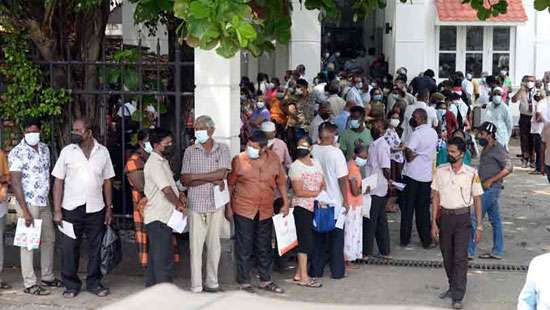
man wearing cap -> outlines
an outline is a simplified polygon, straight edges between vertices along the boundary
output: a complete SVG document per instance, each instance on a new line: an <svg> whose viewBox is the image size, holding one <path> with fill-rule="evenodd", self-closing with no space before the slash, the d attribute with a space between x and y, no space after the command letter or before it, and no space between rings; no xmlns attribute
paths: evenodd
<svg viewBox="0 0 550 310"><path fill-rule="evenodd" d="M493 230L493 247L491 252L480 255L479 258L486 259L502 259L504 249L503 232L503 228L499 210L499 197L503 187L503 179L512 172L513 166L508 153L504 147L496 141L496 136L497 128L493 123L485 122L481 125L478 137L479 144L483 147L480 157L479 173L484 191L482 198L482 215L488 214L489 219ZM472 232L470 238L470 242L468 251L469 258L472 260L476 253L475 237ZM472 226L474 232L479 222L472 217Z"/></svg>
<svg viewBox="0 0 550 310"><path fill-rule="evenodd" d="M438 296L442 299L452 298L452 304L454 309L462 309L462 302L466 290L468 263L467 257L468 241L472 233L470 227L470 208L474 206L475 210L472 216L472 220L476 219L478 229L474 231L475 235L475 241L479 242L481 236L482 224L481 196L483 192L479 176L475 168L463 164L466 147L464 140L459 137L454 137L448 140L448 154L449 164L445 164L436 169L432 185L432 236L436 241L438 238L449 285L449 289Z"/></svg>
<svg viewBox="0 0 550 310"><path fill-rule="evenodd" d="M496 87L493 89L491 101L487 106L486 111L486 120L496 125L496 138L497 142L504 146L507 151L508 149L508 145L512 132L513 126L512 121L512 117L509 106L503 103L503 91L501 87Z"/></svg>

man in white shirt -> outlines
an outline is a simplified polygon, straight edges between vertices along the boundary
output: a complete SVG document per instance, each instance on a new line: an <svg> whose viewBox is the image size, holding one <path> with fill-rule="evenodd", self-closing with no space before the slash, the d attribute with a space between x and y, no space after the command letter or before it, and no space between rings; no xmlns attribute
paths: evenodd
<svg viewBox="0 0 550 310"><path fill-rule="evenodd" d="M374 241L375 236L380 256L385 257L390 256L390 240L388 224L385 208L390 180L391 157L391 149L384 136L388 125L382 120L377 120L371 130L371 134L374 140L370 145L366 168L366 172L369 176L377 174L377 184L375 188L370 191L371 199L370 218L363 217L363 238L364 256L373 256Z"/></svg>
<svg viewBox="0 0 550 310"><path fill-rule="evenodd" d="M510 99L514 103L519 100L519 113L520 111L519 128L520 140L522 156L522 167L527 168L529 164L534 168L534 147L533 140L531 136L531 121L533 117L533 111L535 100L535 77L526 75L522 79L522 83L520 88L516 94Z"/></svg>
<svg viewBox="0 0 550 310"><path fill-rule="evenodd" d="M406 161L403 172L406 185L405 192L405 202L401 210L401 221L400 238L401 246L407 246L410 242L413 216L415 213L417 230L422 243L423 247L428 248L432 245L431 229L430 206L431 193L432 171L433 162L435 158L438 140L438 136L435 130L427 122L429 118L425 109L420 108L415 110L409 123L414 130L409 140L405 145L405 155Z"/></svg>
<svg viewBox="0 0 550 310"><path fill-rule="evenodd" d="M335 203L335 221L340 214L342 208L349 209L349 204L346 200L345 196L348 186L348 170L346 160L341 150L334 146L334 138L337 132L337 126L326 122L320 129L320 144L314 145L311 152L312 156L321 166L324 172L326 187L326 191ZM330 246L330 262L331 278L338 279L345 277L344 252L344 230L336 228L328 233L319 233L314 231L314 240L315 250L312 256L312 261L309 274L313 277L318 278L323 277L324 266L326 265L326 259L327 247Z"/></svg>
<svg viewBox="0 0 550 310"><path fill-rule="evenodd" d="M313 143L315 144L319 142L319 126L323 123L331 120L331 115L330 104L326 103L324 103L320 105L319 112L314 118L311 123L309 129L309 135L312 140Z"/></svg>
<svg viewBox="0 0 550 310"><path fill-rule="evenodd" d="M340 91L340 85L339 81L335 80L333 81L332 81L328 84L328 88L329 96L327 100L330 105L331 110L334 116L335 115L336 116L340 114L344 109L346 105L346 101L343 99L338 95ZM315 144L316 141L312 139Z"/></svg>
<svg viewBox="0 0 550 310"><path fill-rule="evenodd" d="M545 124L548 120L545 119L547 114L548 106L548 101L542 98L535 96L535 100L533 104L533 114L531 118L531 128L530 133L533 143L535 154L535 170L530 174L541 174L541 160L542 156L541 152L543 151L541 147L542 144L541 139L541 135Z"/></svg>
<svg viewBox="0 0 550 310"><path fill-rule="evenodd" d="M106 226L111 224L112 216L112 189L111 180L115 175L108 149L94 140L90 120L80 119L73 123L71 138L71 143L62 150L51 175L55 177L53 198L55 213L54 220L59 226L65 221L73 225L76 240L65 235L61 236L63 260L61 266L62 281L65 288L64 298L75 298L81 290L81 281L78 276L80 246L83 234L87 235L88 249L88 259L86 289L99 297L105 297L111 292L101 284L102 274L100 270L100 249Z"/></svg>
<svg viewBox="0 0 550 310"><path fill-rule="evenodd" d="M363 87L363 83L361 77L359 76L354 76L353 78L351 87L346 94L346 101L350 101L355 102L353 103L357 106L365 107L364 106L363 100L361 95L361 91Z"/></svg>
<svg viewBox="0 0 550 310"><path fill-rule="evenodd" d="M546 310L550 308L550 281L547 280L550 279L550 252L536 257L530 262L525 284L518 298L517 310Z"/></svg>
<svg viewBox="0 0 550 310"><path fill-rule="evenodd" d="M429 90L425 89L418 94L417 101L412 104L407 106L404 114L404 118L401 126L404 130L402 136L402 142L407 143L410 138L412 134L413 130L409 123L412 117L414 111L418 109L424 109L427 113L427 124L433 127L437 127L438 123L437 115L434 109L429 109L427 102L429 102L430 95Z"/></svg>

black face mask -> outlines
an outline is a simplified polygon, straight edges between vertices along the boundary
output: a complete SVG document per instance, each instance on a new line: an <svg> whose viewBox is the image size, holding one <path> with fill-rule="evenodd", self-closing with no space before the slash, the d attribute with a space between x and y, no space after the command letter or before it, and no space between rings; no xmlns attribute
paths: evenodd
<svg viewBox="0 0 550 310"><path fill-rule="evenodd" d="M310 151L305 149L297 149L295 153L296 157L299 158L303 158L310 155Z"/></svg>
<svg viewBox="0 0 550 310"><path fill-rule="evenodd" d="M375 128L371 128L370 133L371 131L371 135L373 139L373 140L377 140L381 135L382 134L378 131L379 130Z"/></svg>
<svg viewBox="0 0 550 310"><path fill-rule="evenodd" d="M454 157L449 154L448 155L448 162L451 164L453 164L459 161L460 157L458 158Z"/></svg>
<svg viewBox="0 0 550 310"><path fill-rule="evenodd" d="M175 150L175 146L173 145L169 145L171 146L166 146L162 154L165 158L171 158Z"/></svg>
<svg viewBox="0 0 550 310"><path fill-rule="evenodd" d="M81 144L83 141L83 136L81 134L75 133L71 133L71 135L70 140L72 144Z"/></svg>
<svg viewBox="0 0 550 310"><path fill-rule="evenodd" d="M322 119L326 121L327 120L330 118L330 113L321 113L319 114Z"/></svg>
<svg viewBox="0 0 550 310"><path fill-rule="evenodd" d="M418 125L417 121L415 120L417 119L412 118L409 120L409 124L413 129L417 127Z"/></svg>
<svg viewBox="0 0 550 310"><path fill-rule="evenodd" d="M478 141L481 146L484 147L487 145L488 145L488 140L485 138L479 138Z"/></svg>

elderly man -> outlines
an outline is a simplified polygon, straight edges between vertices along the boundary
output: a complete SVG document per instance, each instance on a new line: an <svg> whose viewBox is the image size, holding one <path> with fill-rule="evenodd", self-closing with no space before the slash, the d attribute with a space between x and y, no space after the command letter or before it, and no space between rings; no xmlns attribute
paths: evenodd
<svg viewBox="0 0 550 310"><path fill-rule="evenodd" d="M91 124L86 118L74 121L71 136L71 144L65 147L61 152L52 173L55 178L53 198L55 212L54 221L61 226L65 220L73 225L76 240L62 234L62 258L61 269L62 281L66 291L62 294L66 298L74 298L79 294L81 287L81 282L77 274L79 268L80 246L83 234L87 235L88 252L88 259L86 289L99 297L105 297L111 292L100 283L102 276L100 269L101 258L100 254L101 244L106 228L105 224L110 225L112 218L112 189L111 180L115 175L108 149L94 140Z"/></svg>
<svg viewBox="0 0 550 310"><path fill-rule="evenodd" d="M327 103L322 103L319 108L319 113L315 116L310 125L309 130L309 135L312 140L314 144L319 142L319 126L323 123L331 120L331 110L330 105L327 101Z"/></svg>
<svg viewBox="0 0 550 310"><path fill-rule="evenodd" d="M498 142L508 150L508 144L513 130L512 117L511 112L509 106L503 103L503 91L501 87L497 87L493 89L491 102L487 106L487 121L491 122L496 125L497 131L496 138Z"/></svg>
<svg viewBox="0 0 550 310"><path fill-rule="evenodd" d="M531 133L531 129L532 119L536 105L535 92L536 94L535 81L535 76L524 76L522 79L522 83L521 87L511 100L514 103L519 101L520 118L519 123L520 138L522 157L522 167L526 169L530 163L533 168L535 167L534 158L534 145Z"/></svg>
<svg viewBox="0 0 550 310"><path fill-rule="evenodd" d="M214 187L218 185L220 190L226 190L224 181L230 168L230 153L227 145L215 141L212 137L215 131L215 124L209 116L202 115L197 118L194 125L197 143L188 147L185 151L182 163L181 176L182 184L188 187L188 200L190 211L189 216L190 224L191 278L191 292L216 292L220 291L218 279L218 267L221 253L220 236L220 231L223 223L225 206L216 205L214 197ZM204 288L202 281L202 268L203 250L205 243L207 248L206 263L206 282ZM275 127L272 122L274 131L275 135Z"/></svg>
<svg viewBox="0 0 550 310"><path fill-rule="evenodd" d="M253 252L257 258L260 283L259 288L276 293L281 293L285 291L272 281L271 272L273 260L272 249L272 231L273 227L272 216L274 212L273 206L276 188L281 193L282 205L280 212L286 216L289 211L289 205L285 172L277 155L267 147L267 136L261 131L255 131L247 142L246 151L239 154L233 159L231 172L228 178L228 182L232 197L231 206L226 208L226 217L229 219L233 218L235 229L235 254L237 258L237 280L241 289L250 292L255 292L250 283L250 262Z"/></svg>
<svg viewBox="0 0 550 310"><path fill-rule="evenodd" d="M416 225L418 233L424 248L429 248L432 244L430 220L430 205L432 174L432 168L435 157L438 140L438 136L436 132L428 122L428 115L425 109L419 108L413 112L409 125L413 130L411 137L405 144L405 155L406 161L403 172L406 185L405 192L405 202L401 210L401 221L400 238L401 246L407 246L410 242L412 227L413 214L416 219Z"/></svg>
<svg viewBox="0 0 550 310"><path fill-rule="evenodd" d="M25 131L24 139L10 152L8 159L10 167L11 185L18 202L18 215L25 220L26 226L32 226L34 219L43 219L40 246L42 277L39 285L34 270L34 251L21 248L21 270L25 287L24 293L35 295L48 295L50 292L42 287L61 287L62 283L53 276L55 235L52 218L52 211L49 205L50 171L50 154L47 145L40 142L41 122L36 119L29 119L22 124Z"/></svg>

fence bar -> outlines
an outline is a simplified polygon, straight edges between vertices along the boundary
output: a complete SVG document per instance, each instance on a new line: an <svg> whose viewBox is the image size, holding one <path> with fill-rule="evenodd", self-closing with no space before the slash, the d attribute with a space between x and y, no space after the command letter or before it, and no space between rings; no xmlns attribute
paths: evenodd
<svg viewBox="0 0 550 310"><path fill-rule="evenodd" d="M180 64L181 56L181 51L180 46L178 42L176 42L175 53L175 87L174 89L176 93L175 102L175 107L176 119L175 117L176 124L175 129L176 127L176 144L178 160L181 158L181 151L182 146L181 142L181 125L182 121L181 116L181 98L182 100L181 93L181 68Z"/></svg>

